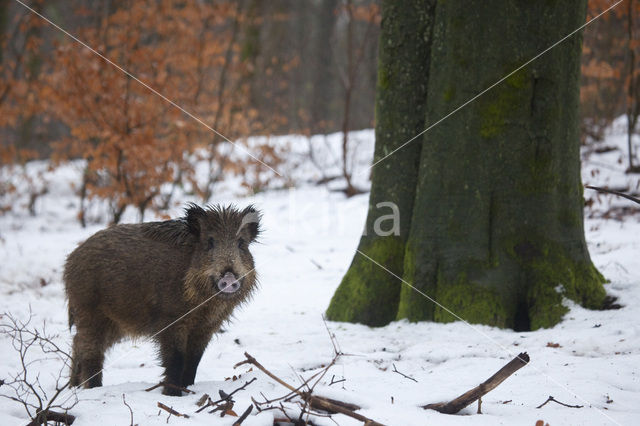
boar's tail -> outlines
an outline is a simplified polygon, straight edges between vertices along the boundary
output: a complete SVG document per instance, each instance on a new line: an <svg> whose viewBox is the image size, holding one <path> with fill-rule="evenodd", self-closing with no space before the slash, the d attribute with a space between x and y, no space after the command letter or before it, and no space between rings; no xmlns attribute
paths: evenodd
<svg viewBox="0 0 640 426"><path fill-rule="evenodd" d="M68 320L69 328L71 331L71 327L75 324L73 312L70 306L68 309Z"/></svg>

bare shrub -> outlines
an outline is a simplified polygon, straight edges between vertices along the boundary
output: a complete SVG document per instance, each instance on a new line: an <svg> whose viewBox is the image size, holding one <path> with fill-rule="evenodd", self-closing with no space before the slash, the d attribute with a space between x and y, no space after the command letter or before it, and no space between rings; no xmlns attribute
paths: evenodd
<svg viewBox="0 0 640 426"><path fill-rule="evenodd" d="M9 313L5 313L0 316L0 337L8 339L19 358L19 369L8 377L0 380L0 397L14 401L22 406L31 420L30 425L45 424L49 421L66 424L72 424L75 418L67 412L78 403L76 392L63 392L69 388L69 379L62 373L68 370L71 359L71 355L54 341L58 336L49 334L46 330L46 322L39 328L32 327L31 323L34 315L30 312L28 318L24 321L18 319ZM59 368L47 375L41 367L45 364L53 361L59 363ZM53 378L53 384L44 382L45 375Z"/></svg>

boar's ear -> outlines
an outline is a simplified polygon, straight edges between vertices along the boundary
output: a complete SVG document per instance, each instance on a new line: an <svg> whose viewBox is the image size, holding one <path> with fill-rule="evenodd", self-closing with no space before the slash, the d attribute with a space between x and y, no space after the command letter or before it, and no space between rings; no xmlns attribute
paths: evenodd
<svg viewBox="0 0 640 426"><path fill-rule="evenodd" d="M242 216L242 221L240 227L239 232L246 228L247 233L249 237L249 242L255 241L259 235L261 231L260 226L261 215L259 211L253 206L249 206L241 212Z"/></svg>
<svg viewBox="0 0 640 426"><path fill-rule="evenodd" d="M199 237L201 230L201 221L206 215L206 211L199 206L193 203L189 203L185 211L185 219L189 232Z"/></svg>

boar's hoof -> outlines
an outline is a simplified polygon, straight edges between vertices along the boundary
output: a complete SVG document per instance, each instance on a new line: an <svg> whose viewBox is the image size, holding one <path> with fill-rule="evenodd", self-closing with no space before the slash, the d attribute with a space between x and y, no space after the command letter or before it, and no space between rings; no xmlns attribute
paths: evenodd
<svg viewBox="0 0 640 426"><path fill-rule="evenodd" d="M179 389L174 387L164 386L162 392L163 395L172 396L182 396L182 391Z"/></svg>

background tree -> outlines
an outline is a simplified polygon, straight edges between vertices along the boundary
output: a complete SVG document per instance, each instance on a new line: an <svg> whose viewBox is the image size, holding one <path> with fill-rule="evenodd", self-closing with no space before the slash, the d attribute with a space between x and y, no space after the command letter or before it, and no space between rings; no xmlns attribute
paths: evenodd
<svg viewBox="0 0 640 426"><path fill-rule="evenodd" d="M628 72L626 81L627 91L626 103L627 129L628 163L627 173L640 173L640 165L633 163L636 156L633 144L633 139L640 114L640 70L637 66L637 53L640 48L640 39L637 34L638 32L638 25L636 22L640 13L640 3L636 0L629 0L626 6L627 24L627 28Z"/></svg>
<svg viewBox="0 0 640 426"><path fill-rule="evenodd" d="M412 143L420 146L418 173L410 221L403 220L400 227L410 227L405 245L402 237L385 237L389 242L370 245L364 236L359 250L383 265L432 298L468 321L524 330L553 326L566 311L561 299L565 296L589 308L601 308L605 298L603 279L591 262L584 238L582 186L580 180L578 99L581 39L576 34ZM463 1L442 2L428 11L434 25L428 72L421 72L427 95L420 98L426 105L424 128L433 123L585 22L586 0L574 0L569 4ZM378 325L388 322L394 309L396 319L454 321L453 316L398 280L374 281L385 271L369 273L379 266L362 267L362 259L355 259L327 310L329 319L355 321ZM393 163L402 150L374 166L369 222L377 200L379 188L407 184ZM394 21L399 15L385 1L382 11L382 47L415 30L410 22ZM385 118L378 115L377 134L415 126L420 113L383 125ZM397 75L389 76L390 64L381 49L378 84L393 82ZM375 152L391 153L395 144L379 138ZM382 115L383 97L378 97L378 111ZM390 98L397 86L389 85ZM404 95L401 84L395 96ZM396 255L404 249L404 259Z"/></svg>
<svg viewBox="0 0 640 426"><path fill-rule="evenodd" d="M349 154L351 149L349 130L351 126L352 102L359 81L361 76L360 69L371 38L372 29L376 27L379 19L379 9L376 4L357 5L351 0L345 0L342 10L345 17L346 33L344 42L345 66L340 68L339 75L343 90L343 113L341 126L342 134L342 176L347 184L344 191L347 196L351 196L364 192L352 184L352 173ZM359 22L366 24L366 30L360 40L356 39L355 28Z"/></svg>
<svg viewBox="0 0 640 426"><path fill-rule="evenodd" d="M604 130L618 117L624 115L627 119L627 156L621 160L628 164L627 173L635 173L639 171L637 153L633 141L637 134L637 124L640 111L640 18L640 1L630 0L621 4L592 24L590 30L586 32L583 49L581 95L582 136L585 143L602 142ZM597 14L610 7L611 3L604 0L589 0L589 8L592 14ZM607 147L595 147L606 151Z"/></svg>

